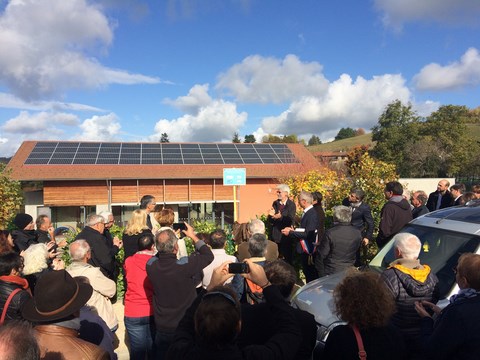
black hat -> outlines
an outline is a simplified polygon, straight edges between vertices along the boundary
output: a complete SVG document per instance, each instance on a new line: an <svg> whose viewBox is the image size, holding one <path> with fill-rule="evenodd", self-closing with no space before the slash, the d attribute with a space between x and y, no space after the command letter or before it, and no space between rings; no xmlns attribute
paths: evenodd
<svg viewBox="0 0 480 360"><path fill-rule="evenodd" d="M33 220L32 216L31 216L28 214L22 213L20 213L16 215L14 221L13 221L16 226L21 230L25 229L26 226L30 224Z"/></svg>
<svg viewBox="0 0 480 360"><path fill-rule="evenodd" d="M63 319L71 315L80 309L90 298L94 289L88 284L84 284L75 280L66 270L59 270L57 271L51 271L42 276L38 281L35 287L35 292L33 298L28 299L22 310L22 316L26 319L33 322L46 322Z"/></svg>

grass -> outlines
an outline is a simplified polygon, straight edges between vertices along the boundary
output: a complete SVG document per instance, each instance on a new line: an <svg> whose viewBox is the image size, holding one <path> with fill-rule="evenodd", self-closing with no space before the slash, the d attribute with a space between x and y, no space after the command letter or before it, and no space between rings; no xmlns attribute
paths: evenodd
<svg viewBox="0 0 480 360"><path fill-rule="evenodd" d="M326 143L309 147L307 148L311 151L314 152L323 151L321 152L340 151L348 151L355 147L355 146L366 145L373 147L374 144L371 139L371 133L370 133L354 137Z"/></svg>

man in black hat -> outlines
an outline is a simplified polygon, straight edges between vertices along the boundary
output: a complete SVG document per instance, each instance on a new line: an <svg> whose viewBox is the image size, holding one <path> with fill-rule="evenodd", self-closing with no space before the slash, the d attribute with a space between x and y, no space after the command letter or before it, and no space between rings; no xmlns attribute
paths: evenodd
<svg viewBox="0 0 480 360"><path fill-rule="evenodd" d="M76 280L64 270L47 272L37 283L34 297L28 300L23 308L22 313L24 318L36 324L34 328L39 345L42 359L49 358L76 359L109 359L109 354L97 346L78 338L78 331L80 327L79 312L91 296L93 290L91 286Z"/></svg>
<svg viewBox="0 0 480 360"><path fill-rule="evenodd" d="M24 213L20 213L15 216L14 221L13 221L17 229L12 231L12 235L14 246L15 251L20 252L25 250L31 245L38 243L37 237L34 229L35 225L33 219L29 214Z"/></svg>

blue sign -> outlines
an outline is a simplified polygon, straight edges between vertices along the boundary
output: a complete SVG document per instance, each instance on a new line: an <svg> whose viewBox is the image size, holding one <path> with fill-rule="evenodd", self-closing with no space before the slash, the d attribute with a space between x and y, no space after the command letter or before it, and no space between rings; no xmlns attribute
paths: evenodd
<svg viewBox="0 0 480 360"><path fill-rule="evenodd" d="M229 186L242 185L246 185L246 169L244 168L224 168L223 171L223 185Z"/></svg>

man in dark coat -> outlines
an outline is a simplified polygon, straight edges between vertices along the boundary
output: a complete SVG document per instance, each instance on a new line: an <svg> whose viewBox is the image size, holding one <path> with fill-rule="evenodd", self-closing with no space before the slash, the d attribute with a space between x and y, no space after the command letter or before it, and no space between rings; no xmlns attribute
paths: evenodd
<svg viewBox="0 0 480 360"><path fill-rule="evenodd" d="M388 201L383 207L381 211L381 217L377 239L376 238L377 244L380 249L398 232L410 221L412 220L411 208L409 202L403 198L403 187L398 181L393 181L388 183L387 183L384 191L385 197Z"/></svg>
<svg viewBox="0 0 480 360"><path fill-rule="evenodd" d="M411 203L412 204L414 208L412 210L412 218L414 219L418 217L426 214L430 212L429 211L425 204L426 204L428 198L425 192L420 190L419 191L415 191L412 196Z"/></svg>
<svg viewBox="0 0 480 360"><path fill-rule="evenodd" d="M19 253L27 248L31 245L39 243L34 228L35 224L31 215L23 213L20 213L15 216L14 221L13 221L18 230L12 230L12 235L14 246L14 250Z"/></svg>
<svg viewBox="0 0 480 360"><path fill-rule="evenodd" d="M459 184L455 184L450 187L450 192L452 196L453 202L453 206L457 206L462 204L461 202L461 198L464 193L465 193L466 189L464 184L460 183Z"/></svg>
<svg viewBox="0 0 480 360"><path fill-rule="evenodd" d="M415 235L408 233L400 233L394 236L394 248L396 260L389 265L389 268L382 273L381 278L385 283L395 300L397 305L397 311L393 316L391 321L394 326L398 327L403 334L409 355L409 359L414 359L419 358L420 348L421 318L417 313L414 306L416 301L427 301L435 303L438 301L438 279L429 266L420 264L418 259L421 249L421 242Z"/></svg>
<svg viewBox="0 0 480 360"><path fill-rule="evenodd" d="M323 239L321 240L317 256L322 256L324 269L323 268L324 275L330 275L344 270L349 267L354 265L357 251L361 244L362 238L361 232L351 224L351 212L349 208L342 205L335 207L333 215L334 221L334 226L326 231Z"/></svg>
<svg viewBox="0 0 480 360"><path fill-rule="evenodd" d="M430 194L426 205L429 211L433 211L444 208L448 207L453 206L454 200L451 194L448 189L450 185L449 181L445 179L439 181L436 191Z"/></svg>
<svg viewBox="0 0 480 360"><path fill-rule="evenodd" d="M282 234L296 240L296 246L297 252L301 254L302 267L307 283L318 278L318 274L315 268L314 257L315 244L317 240L317 230L319 226L319 220L316 212L313 208L313 198L310 192L302 191L298 198L299 205L304 209L300 227L295 229L292 227L288 227L282 230Z"/></svg>
<svg viewBox="0 0 480 360"><path fill-rule="evenodd" d="M289 195L290 189L288 185L282 184L277 186L277 191L276 191L278 199L273 202L272 207L269 212L268 218L272 226L272 240L279 244L279 252L286 262L292 264L293 260L292 238L289 237L282 234L282 230L287 227L291 227L294 223L296 208L295 203L289 199Z"/></svg>
<svg viewBox="0 0 480 360"><path fill-rule="evenodd" d="M115 279L115 257L111 252L106 239L103 234L105 226L104 218L101 215L93 214L87 217L85 228L75 237L75 240L81 239L86 240L90 247L91 251L91 257L88 263L93 266L99 267L104 275L113 280ZM117 239L118 240L114 240L114 245L120 248L122 247L122 241Z"/></svg>

